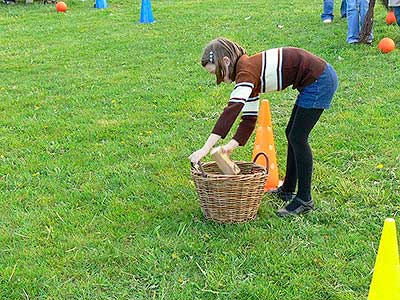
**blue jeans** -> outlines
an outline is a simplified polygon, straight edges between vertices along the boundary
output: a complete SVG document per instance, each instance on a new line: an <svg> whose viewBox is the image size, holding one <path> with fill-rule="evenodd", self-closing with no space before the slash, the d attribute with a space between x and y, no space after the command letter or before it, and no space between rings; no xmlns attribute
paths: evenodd
<svg viewBox="0 0 400 300"><path fill-rule="evenodd" d="M347 0L347 16L348 24L347 43L357 43L359 40L359 36L362 26L363 26L368 9L369 4L369 0ZM372 41L373 37L372 31L369 40Z"/></svg>
<svg viewBox="0 0 400 300"><path fill-rule="evenodd" d="M296 101L296 105L303 108L324 109L329 108L334 94L337 89L338 85L338 78L336 73L332 66L327 62L326 68L316 81L308 85L300 91Z"/></svg>
<svg viewBox="0 0 400 300"><path fill-rule="evenodd" d="M323 5L323 12L321 16L321 19L324 20L329 19L333 20L334 16L334 0L324 0ZM341 10L340 8L342 18L346 17L347 9L347 0L342 0L341 5Z"/></svg>
<svg viewBox="0 0 400 300"><path fill-rule="evenodd" d="M396 6L398 7L393 7L393 9L396 19L398 25L400 26L400 6Z"/></svg>

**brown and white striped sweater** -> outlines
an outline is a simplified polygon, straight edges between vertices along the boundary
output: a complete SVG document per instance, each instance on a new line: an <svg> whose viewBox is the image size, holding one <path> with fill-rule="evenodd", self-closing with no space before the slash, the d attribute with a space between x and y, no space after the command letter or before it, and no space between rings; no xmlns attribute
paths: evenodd
<svg viewBox="0 0 400 300"><path fill-rule="evenodd" d="M240 57L236 65L236 76L235 80L236 84L231 94L228 104L219 118L212 132L225 138L240 112L242 112L242 119L236 132L233 137L241 146L245 145L255 127L258 114L260 93L276 91L280 91L291 85L293 89L301 90L308 85L316 81L326 67L326 62L322 59L305 50L291 47L284 47L267 50L252 56L244 55Z"/></svg>

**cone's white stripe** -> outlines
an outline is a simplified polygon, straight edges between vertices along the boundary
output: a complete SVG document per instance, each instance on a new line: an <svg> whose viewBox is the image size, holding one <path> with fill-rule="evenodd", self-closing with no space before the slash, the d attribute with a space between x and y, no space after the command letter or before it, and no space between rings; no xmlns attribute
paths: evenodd
<svg viewBox="0 0 400 300"><path fill-rule="evenodd" d="M248 99L251 94L252 90L252 88L247 86L239 86L233 90L230 97L231 100L230 101L239 99L243 99L245 101Z"/></svg>
<svg viewBox="0 0 400 300"><path fill-rule="evenodd" d="M257 113L259 109L259 101L254 101L250 102L246 102L242 110L243 115L247 114L252 113L257 115Z"/></svg>
<svg viewBox="0 0 400 300"><path fill-rule="evenodd" d="M250 82L243 82L236 84L234 88L235 89L242 86L249 87L252 89L254 88L254 84Z"/></svg>

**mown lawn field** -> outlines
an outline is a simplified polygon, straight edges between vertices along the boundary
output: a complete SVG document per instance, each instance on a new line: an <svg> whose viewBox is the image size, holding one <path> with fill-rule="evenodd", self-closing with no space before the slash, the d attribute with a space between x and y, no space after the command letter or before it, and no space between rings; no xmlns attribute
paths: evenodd
<svg viewBox="0 0 400 300"><path fill-rule="evenodd" d="M0 5L0 299L220 299L351 300L367 298L384 218L392 217L400 222L400 49L385 55L378 52L377 43L382 37L391 37L400 45L400 27L385 25L385 9L378 2L375 12L375 38L372 46L346 44L347 22L337 17L330 25L320 23L322 1L254 0L152 1L155 24L139 24L140 1L110 0L108 10L93 9L93 1L66 1L69 10L64 14L56 13L53 5ZM331 63L338 73L340 84L331 109L325 112L310 138L314 153L313 197L318 209L307 216L285 219L277 218L274 211L283 204L270 196L264 196L256 221L238 225L220 225L204 220L190 174L188 155L202 146L227 101L233 85L215 86L215 79L202 68L199 61L204 45L220 35L242 44L250 54L275 47L290 46L305 48ZM270 100L280 174L285 175L286 141L284 132L297 92L288 88L285 92L262 95ZM251 160L254 134L248 144L232 154L235 160ZM335 13L338 17L340 1L336 1Z"/></svg>

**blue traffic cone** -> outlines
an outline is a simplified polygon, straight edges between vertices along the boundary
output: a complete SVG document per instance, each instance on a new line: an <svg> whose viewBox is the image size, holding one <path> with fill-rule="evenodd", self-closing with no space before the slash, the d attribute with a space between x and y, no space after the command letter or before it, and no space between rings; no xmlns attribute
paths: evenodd
<svg viewBox="0 0 400 300"><path fill-rule="evenodd" d="M107 2L107 0L96 0L95 5L95 7L99 9L106 8L108 7Z"/></svg>
<svg viewBox="0 0 400 300"><path fill-rule="evenodd" d="M154 22L154 18L152 12L151 4L150 0L142 0L141 9L140 19L140 23L150 23Z"/></svg>

